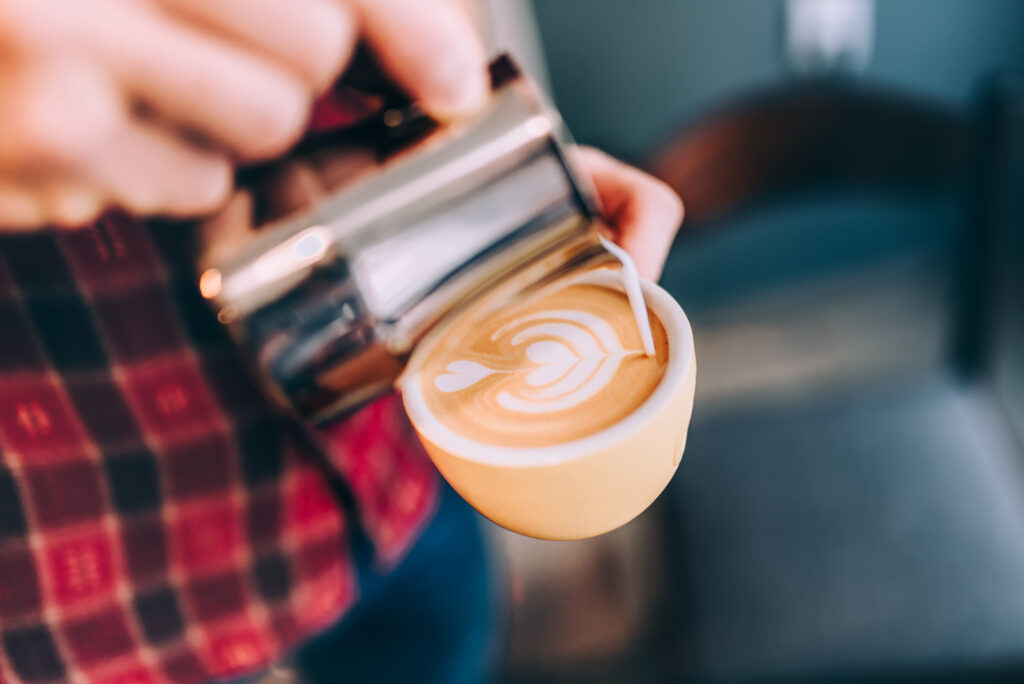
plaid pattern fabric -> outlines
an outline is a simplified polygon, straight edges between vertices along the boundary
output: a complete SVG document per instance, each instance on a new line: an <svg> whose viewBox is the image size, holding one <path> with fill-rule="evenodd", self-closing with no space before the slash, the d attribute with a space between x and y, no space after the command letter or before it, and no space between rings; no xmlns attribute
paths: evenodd
<svg viewBox="0 0 1024 684"><path fill-rule="evenodd" d="M269 405L248 376L229 341L195 290L182 225L146 225L125 215L111 214L84 230L0 235L0 683L73 681L118 684L207 681L265 667L302 638L336 620L355 599L354 575L347 546L352 518L335 494L346 487L355 503L355 518L375 545L380 563L395 563L429 514L436 493L436 475L392 396L322 433L323 450L309 447L311 440Z"/></svg>

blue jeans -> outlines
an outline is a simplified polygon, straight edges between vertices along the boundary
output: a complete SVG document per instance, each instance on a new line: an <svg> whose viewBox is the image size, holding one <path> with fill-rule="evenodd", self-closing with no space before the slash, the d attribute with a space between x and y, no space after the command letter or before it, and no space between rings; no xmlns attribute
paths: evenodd
<svg viewBox="0 0 1024 684"><path fill-rule="evenodd" d="M373 570L368 544L357 540L356 559L360 596L358 602L334 627L303 645L293 661L303 681L312 684L347 682L474 684L489 681L498 645L501 615L480 526L480 516L442 481L438 512L400 565L386 575Z"/></svg>

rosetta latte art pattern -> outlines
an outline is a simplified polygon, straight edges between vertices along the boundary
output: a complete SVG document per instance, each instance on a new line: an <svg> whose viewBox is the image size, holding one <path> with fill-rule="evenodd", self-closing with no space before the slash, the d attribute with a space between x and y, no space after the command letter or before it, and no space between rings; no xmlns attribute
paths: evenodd
<svg viewBox="0 0 1024 684"><path fill-rule="evenodd" d="M593 314L574 310L557 310L525 316L501 327L491 336L492 342L526 324L531 324L513 335L509 341L512 346L526 345L525 356L531 364L512 370L490 368L474 361L458 360L447 365L446 372L435 379L437 391L449 393L464 390L491 374L523 375L523 386L517 389L501 390L497 395L497 403L507 410L529 414L540 414L566 410L594 397L610 383L624 358L629 355L642 354L642 350L631 351L623 349L616 331L604 320Z"/></svg>
<svg viewBox="0 0 1024 684"><path fill-rule="evenodd" d="M618 290L589 284L573 284L535 300L503 309L477 320L469 320L448 330L418 372L420 390L432 415L451 430L487 444L511 446L545 446L583 437L617 422L636 409L655 390L667 363L667 339L663 325L651 314L656 354L647 358L627 298Z"/></svg>

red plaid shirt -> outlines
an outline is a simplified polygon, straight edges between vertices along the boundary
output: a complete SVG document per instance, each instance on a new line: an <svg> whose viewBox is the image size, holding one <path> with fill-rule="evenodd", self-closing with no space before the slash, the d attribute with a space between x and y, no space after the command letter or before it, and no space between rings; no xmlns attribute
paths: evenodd
<svg viewBox="0 0 1024 684"><path fill-rule="evenodd" d="M393 396L320 434L324 448L318 449L264 399L246 372L230 342L197 293L182 225L151 225L113 213L84 230L0 235L0 683L71 681L134 684L207 681L265 667L310 634L338 619L357 596L348 544L354 519L376 547L378 563L395 563L433 508L437 478ZM337 110L322 109L315 120L333 125L352 118Z"/></svg>

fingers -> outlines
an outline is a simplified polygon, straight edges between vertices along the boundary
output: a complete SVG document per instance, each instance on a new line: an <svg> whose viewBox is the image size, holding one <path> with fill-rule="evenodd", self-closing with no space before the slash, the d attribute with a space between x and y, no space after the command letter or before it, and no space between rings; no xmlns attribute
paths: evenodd
<svg viewBox="0 0 1024 684"><path fill-rule="evenodd" d="M102 188L78 178L76 172L104 154L102 142L110 137L126 119L127 113L117 88L98 71L78 62L52 61L4 68L0 73L4 86L0 91L0 150L0 229L28 228L46 224L73 226L85 224L100 212L107 200L107 194ZM73 107L74 116L67 115Z"/></svg>
<svg viewBox="0 0 1024 684"><path fill-rule="evenodd" d="M659 180L637 169L624 164L593 148L580 148L581 159L592 177L606 218L616 235L616 240L633 258L641 275L654 281L658 278L671 245L682 222L684 211L682 201L671 188Z"/></svg>
<svg viewBox="0 0 1024 684"><path fill-rule="evenodd" d="M257 51L290 66L298 75L318 90L329 86L350 56L357 39L356 19L348 8L335 0L307 0L284 2L277 0L160 0L164 5L180 15L199 22L222 34L241 41Z"/></svg>
<svg viewBox="0 0 1024 684"><path fill-rule="evenodd" d="M114 134L128 118L128 112L122 96L115 83L101 70L81 61L66 59L25 63L0 70L0 122L0 169L15 170L23 174L56 168L63 170L88 164L91 159L102 152L99 144Z"/></svg>
<svg viewBox="0 0 1024 684"><path fill-rule="evenodd" d="M440 118L446 119L469 115L483 106L489 94L485 53L472 21L463 9L450 0L353 0L353 4L358 8L366 37L383 67L399 86L420 102L427 111Z"/></svg>
<svg viewBox="0 0 1024 684"><path fill-rule="evenodd" d="M171 7L135 0L91 0L87 4L70 0L8 0L0 5L0 24L11 22L17 25L17 35L7 42L37 59L63 53L96 62L110 71L132 99L138 99L171 123L188 128L245 159L268 159L285 151L303 133L313 96L320 85L332 78L353 48L356 32L352 13L332 0L305 0L283 3L273 0L165 0Z"/></svg>
<svg viewBox="0 0 1024 684"><path fill-rule="evenodd" d="M224 156L195 146L166 128L136 118L128 122L103 145L104 152L96 158L90 167L81 169L81 173L106 190L114 202L127 209L144 214L161 214L178 217L204 214L215 209L227 198L232 182L232 168Z"/></svg>
<svg viewBox="0 0 1024 684"><path fill-rule="evenodd" d="M8 69L3 75L9 87L0 89L0 119L6 123L0 129L0 174L7 178L18 178L24 186L31 179L36 203L58 222L77 222L90 218L109 200L137 212L182 215L212 210L225 198L232 179L227 157L204 150L170 130L130 115L115 85L100 71L76 61L36 63L32 68ZM28 203L11 199L19 195L8 189L8 203L17 208L19 220L25 219ZM67 114L73 105L74 115Z"/></svg>
<svg viewBox="0 0 1024 684"><path fill-rule="evenodd" d="M95 164L65 177L35 178L29 183L18 180L16 176L0 176L0 229L32 227L48 224L64 227L76 227L88 223L109 206L115 205L139 214L159 214L174 217L200 215L214 210L225 201L231 186L231 171L227 159L184 144L161 128L138 122L130 122L112 139L107 141Z"/></svg>
<svg viewBox="0 0 1024 684"><path fill-rule="evenodd" d="M247 159L269 158L282 153L299 138L304 129L313 92L295 76L270 61L163 16L144 5L126 3L116 7L116 15L95 32L93 48L99 58L134 95L163 117L195 131Z"/></svg>
<svg viewBox="0 0 1024 684"><path fill-rule="evenodd" d="M47 0L8 0L0 5L0 31L6 44L35 57L64 54L98 60L125 85L128 95L139 99L164 118L201 134L246 159L269 158L285 150L302 132L314 92L334 77L352 51L360 27L390 76L441 119L467 114L484 104L489 92L484 51L468 14L453 0L299 0L282 4L279 0L155 0L151 3L134 0Z"/></svg>
<svg viewBox="0 0 1024 684"><path fill-rule="evenodd" d="M466 115L482 106L488 95L485 54L471 19L460 5L452 0L353 0L367 38L384 67L400 86L422 102L427 110L442 118ZM291 65L317 89L327 86L351 54L357 35L357 22L344 5L327 0L304 0L300 2L282 3L278 0L163 0L166 6L185 16L199 20L221 32L242 40L264 53Z"/></svg>
<svg viewBox="0 0 1024 684"><path fill-rule="evenodd" d="M112 203L142 214L188 215L212 210L228 195L230 180L229 159L270 159L285 151L303 134L313 96L342 70L360 34L369 42L392 78L440 119L464 115L483 105L489 92L484 52L467 13L452 0L197 0L0 0L0 213L4 225L47 222L74 223ZM366 166L361 158L358 164L327 163L316 171L329 178L350 176Z"/></svg>
<svg viewBox="0 0 1024 684"><path fill-rule="evenodd" d="M302 133L315 89L282 63L175 17L155 5L134 0L91 0L87 3L64 0L11 0L0 4L0 24L7 20L19 22L18 39L10 42L36 61L61 54L96 64L110 73L131 99L142 101L169 122L195 131L245 159L269 158L286 150ZM286 5L304 7L310 0Z"/></svg>

